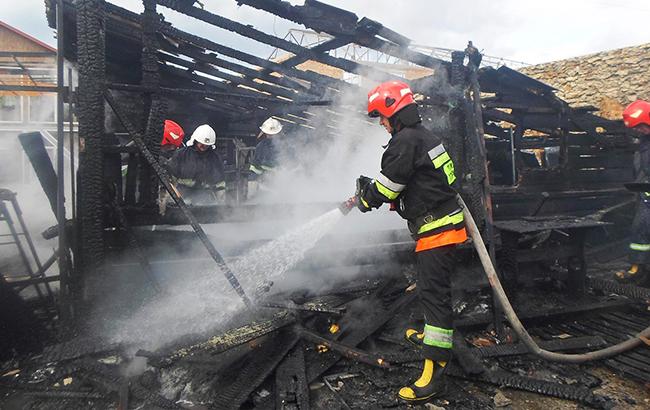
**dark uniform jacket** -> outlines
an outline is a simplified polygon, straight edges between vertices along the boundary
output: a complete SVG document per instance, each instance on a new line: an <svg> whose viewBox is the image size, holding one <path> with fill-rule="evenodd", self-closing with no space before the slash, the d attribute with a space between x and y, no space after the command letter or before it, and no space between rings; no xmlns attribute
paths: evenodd
<svg viewBox="0 0 650 410"><path fill-rule="evenodd" d="M361 196L369 207L378 207L385 202L397 202L397 213L408 221L409 228L416 237L429 236L449 230L464 228L463 214L456 201L456 193L451 185L456 179L453 162L442 144L442 140L422 125L418 116L408 112L413 106L408 106L396 115L403 114L400 130L393 134L382 157L380 173ZM396 127L400 124L398 116Z"/></svg>
<svg viewBox="0 0 650 410"><path fill-rule="evenodd" d="M256 174L260 175L267 171L273 170L277 165L277 148L272 138L264 138L257 144L254 152L254 156L251 162L250 170Z"/></svg>
<svg viewBox="0 0 650 410"><path fill-rule="evenodd" d="M218 188L224 185L225 178L224 165L222 159L216 150L210 149L204 152L200 152L192 146L188 146L175 152L168 164L168 168L171 174L178 179L179 184L195 188Z"/></svg>
<svg viewBox="0 0 650 410"><path fill-rule="evenodd" d="M635 164L635 174L637 182L650 182L650 135L642 136L639 147L637 160Z"/></svg>

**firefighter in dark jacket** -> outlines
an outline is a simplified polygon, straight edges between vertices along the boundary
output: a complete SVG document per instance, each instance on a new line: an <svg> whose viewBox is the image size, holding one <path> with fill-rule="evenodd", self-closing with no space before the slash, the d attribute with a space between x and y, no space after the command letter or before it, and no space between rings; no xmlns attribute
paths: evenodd
<svg viewBox="0 0 650 410"><path fill-rule="evenodd" d="M629 256L630 266L627 271L622 270L615 273L615 278L619 281L625 283L634 283L640 285L647 285L647 279L650 260L650 192L640 192L632 230L632 240L629 246ZM640 135L640 145L635 166L637 182L650 182L650 103L642 100L638 100L627 106L623 113L623 118L625 126L632 129Z"/></svg>
<svg viewBox="0 0 650 410"><path fill-rule="evenodd" d="M456 246L467 239L463 214L456 200L456 193L452 186L456 178L452 161L441 140L422 125L416 102L408 85L402 82L392 81L381 84L368 94L368 116L380 118L380 123L392 136L381 159L381 171L374 180L361 176L358 181L361 191L358 206L363 213L379 207L384 203L392 203L401 217L407 220L408 227L416 240L417 289L425 323L423 332L407 328L405 336L411 342L422 345L425 359L423 372L418 380L399 391L399 398L409 401L422 401L444 394L446 389L445 369L451 358L452 341L453 335L450 284L456 265Z"/></svg>
<svg viewBox="0 0 650 410"><path fill-rule="evenodd" d="M277 157L278 153L274 137L282 131L282 124L275 118L269 117L260 127L260 132L258 136L259 141L255 148L254 156L251 162L250 171L257 176L265 175L265 173L273 171L277 164Z"/></svg>
<svg viewBox="0 0 650 410"><path fill-rule="evenodd" d="M185 147L175 152L168 164L168 169L175 179L177 188L185 200L195 204L215 202L218 198L218 193L225 189L225 176L223 160L215 149L216 133L209 125L203 124L196 129Z"/></svg>

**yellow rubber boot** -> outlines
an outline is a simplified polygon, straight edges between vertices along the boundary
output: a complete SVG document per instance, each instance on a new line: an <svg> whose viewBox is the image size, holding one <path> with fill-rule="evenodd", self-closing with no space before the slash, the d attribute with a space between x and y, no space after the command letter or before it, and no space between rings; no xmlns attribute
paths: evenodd
<svg viewBox="0 0 650 410"><path fill-rule="evenodd" d="M398 394L399 398L406 401L415 402L428 400L446 393L446 382L444 372L447 362L435 362L429 359L425 359L423 371L419 379L409 386L401 388Z"/></svg>

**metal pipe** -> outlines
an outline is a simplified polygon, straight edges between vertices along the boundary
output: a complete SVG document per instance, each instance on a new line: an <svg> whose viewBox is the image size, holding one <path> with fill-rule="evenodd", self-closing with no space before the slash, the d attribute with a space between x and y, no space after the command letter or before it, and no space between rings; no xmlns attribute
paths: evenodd
<svg viewBox="0 0 650 410"><path fill-rule="evenodd" d="M515 150L514 137L514 133L512 128L509 129L510 139L511 163L512 173L512 186L516 186L517 179L516 174Z"/></svg>
<svg viewBox="0 0 650 410"><path fill-rule="evenodd" d="M64 138L63 123L64 119L63 98L64 76L64 52L63 9L63 0L58 0L56 4L57 53L57 87L59 91L57 94L57 208L56 213L58 224L59 234L58 238L59 260L58 264L60 277L66 277L67 263L66 258L67 254L65 224L66 218L65 206L64 161Z"/></svg>
<svg viewBox="0 0 650 410"><path fill-rule="evenodd" d="M582 354L564 354L552 352L540 348L527 331L517 316L505 293L476 224L464 201L459 194L458 201L463 210L467 227L473 240L473 244L478 254L493 292L504 312L513 329L530 352L544 359L551 361L569 363L580 363L608 358L625 352L641 345L650 337L650 327L645 329L633 338L606 348Z"/></svg>
<svg viewBox="0 0 650 410"><path fill-rule="evenodd" d="M68 68L68 104L69 110L68 114L69 128L69 145L70 167L71 205L72 219L74 222L76 218L76 194L75 177L74 138L73 104L73 81L72 68Z"/></svg>

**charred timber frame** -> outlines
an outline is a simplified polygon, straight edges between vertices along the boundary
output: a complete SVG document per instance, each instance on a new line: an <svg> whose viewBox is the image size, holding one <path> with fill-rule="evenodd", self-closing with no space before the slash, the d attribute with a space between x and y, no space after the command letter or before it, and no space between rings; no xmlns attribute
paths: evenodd
<svg viewBox="0 0 650 410"><path fill-rule="evenodd" d="M306 90L305 85L289 77L295 78L311 84L309 90L330 87L336 89L341 87L351 86L344 81L311 71L304 71L273 62L217 43L175 28L166 23L161 23L158 29L159 33L170 38L182 41L177 44L160 44L166 52L184 54L195 59L198 53L197 49L209 50L216 53L281 74L284 77L265 75L261 72L256 72L251 79L261 76L263 80L273 83L277 83L292 88ZM104 10L112 15L118 16L122 19L137 27L141 22L141 16L107 2ZM214 60L212 55L202 54L214 61L202 61L215 65L221 66L244 75L251 75L253 70L235 63L227 62L221 59ZM131 27L135 35L139 32ZM317 92L313 95L321 96ZM307 53L310 49L304 49Z"/></svg>
<svg viewBox="0 0 650 410"><path fill-rule="evenodd" d="M248 26L225 18L214 14L194 6L188 6L173 0L157 0L159 4L187 15L216 26L236 33L241 35L290 52L296 55L305 55L324 64L352 73L361 74L378 81L383 81L391 78L395 79L397 78L385 72L348 60L331 56L325 53L316 54L314 51L283 39L272 36Z"/></svg>
<svg viewBox="0 0 650 410"><path fill-rule="evenodd" d="M382 52L395 57L400 58L418 65L431 68L447 67L449 63L445 61L408 49L408 39L384 27L379 23L367 18L357 21L357 16L345 10L324 4L314 0L307 0L303 6L293 6L289 2L277 0L236 0L240 4L244 4L257 9L263 10L283 18L305 26L319 32L325 32L334 36L346 35L351 36L354 42L362 46ZM376 37L377 33L388 40L384 40Z"/></svg>

